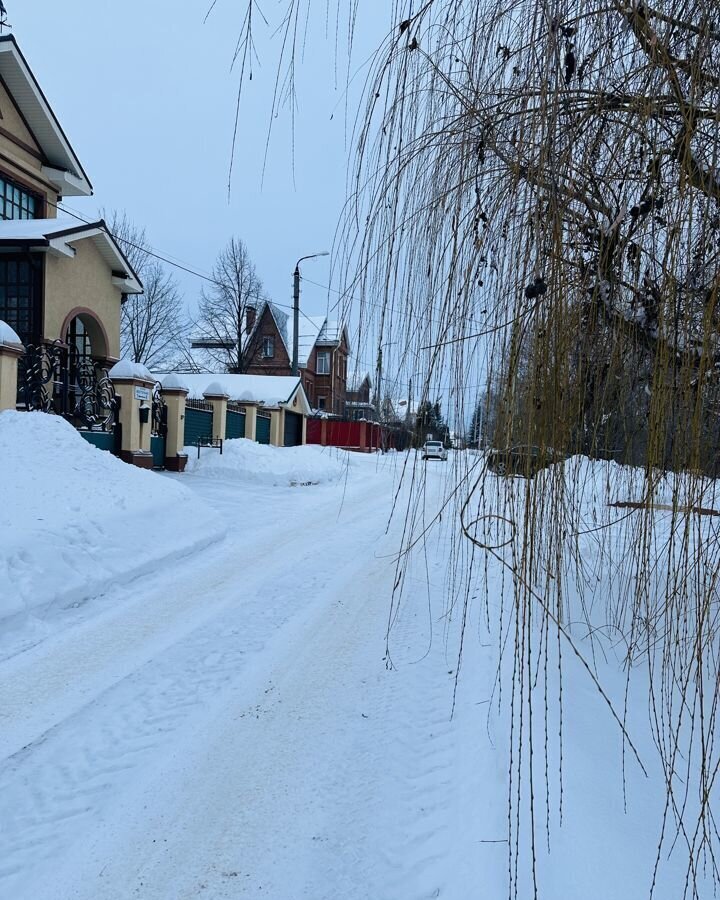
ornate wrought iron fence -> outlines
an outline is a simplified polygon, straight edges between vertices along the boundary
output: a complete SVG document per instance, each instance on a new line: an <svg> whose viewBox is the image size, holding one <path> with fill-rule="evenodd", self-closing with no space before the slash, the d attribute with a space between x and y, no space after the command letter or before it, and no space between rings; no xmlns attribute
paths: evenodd
<svg viewBox="0 0 720 900"><path fill-rule="evenodd" d="M75 347L57 341L51 344L27 345L18 367L18 404L28 410L37 410L64 416L78 426L104 431L113 431L117 424L120 403L106 369L99 365L89 357L81 355Z"/></svg>
<svg viewBox="0 0 720 900"><path fill-rule="evenodd" d="M158 381L153 388L152 403L152 434L164 437L167 435L167 406L161 393L162 386Z"/></svg>

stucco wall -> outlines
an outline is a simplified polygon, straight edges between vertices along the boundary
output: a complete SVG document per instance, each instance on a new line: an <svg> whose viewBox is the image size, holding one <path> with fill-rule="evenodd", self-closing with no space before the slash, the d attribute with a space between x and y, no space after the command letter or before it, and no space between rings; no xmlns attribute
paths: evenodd
<svg viewBox="0 0 720 900"><path fill-rule="evenodd" d="M62 327L68 315L76 308L89 309L102 324L108 340L107 357L120 358L120 325L121 291L112 285L112 272L97 250L91 239L87 238L74 243L77 252L74 258L46 256L45 286L44 335L46 340L64 339ZM92 331L93 355L102 353L96 343Z"/></svg>
<svg viewBox="0 0 720 900"><path fill-rule="evenodd" d="M52 218L56 216L55 205L58 197L57 193L41 174L42 156L40 149L1 82L0 85L0 110L2 114L0 121L0 172L25 187L43 196L51 201L43 213L45 217Z"/></svg>

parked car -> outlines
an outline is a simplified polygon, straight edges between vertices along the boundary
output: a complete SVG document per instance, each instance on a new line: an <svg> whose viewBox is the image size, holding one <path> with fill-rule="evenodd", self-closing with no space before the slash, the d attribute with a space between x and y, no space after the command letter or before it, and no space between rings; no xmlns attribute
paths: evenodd
<svg viewBox="0 0 720 900"><path fill-rule="evenodd" d="M434 459L438 459L445 462L449 456L446 449L441 441L426 441L422 449L422 456L423 460Z"/></svg>
<svg viewBox="0 0 720 900"><path fill-rule="evenodd" d="M564 459L564 455L549 447L542 448L534 445L522 445L502 450L490 450L487 459L487 468L499 476L518 475L528 477L534 476L538 471Z"/></svg>

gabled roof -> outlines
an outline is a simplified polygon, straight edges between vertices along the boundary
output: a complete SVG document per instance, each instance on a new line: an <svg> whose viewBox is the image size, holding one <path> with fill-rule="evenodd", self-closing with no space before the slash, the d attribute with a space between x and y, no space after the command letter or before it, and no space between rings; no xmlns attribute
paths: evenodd
<svg viewBox="0 0 720 900"><path fill-rule="evenodd" d="M112 272L113 282L124 294L138 294L143 292L143 287L139 278L130 265L116 241L108 231L104 222L86 223L64 217L53 219L21 219L0 221L0 247L23 247L29 250L43 250L64 256L73 257L76 251L71 244L84 239L91 239Z"/></svg>
<svg viewBox="0 0 720 900"><path fill-rule="evenodd" d="M90 196L93 192L92 186L80 162L21 51L12 35L2 35L0 39L0 75L27 125L41 149L46 161L43 171L44 175L63 196Z"/></svg>
<svg viewBox="0 0 720 900"><path fill-rule="evenodd" d="M348 379L347 386L347 392L358 392L366 380L372 389L372 380L369 372L367 371L362 372L357 371Z"/></svg>
<svg viewBox="0 0 720 900"><path fill-rule="evenodd" d="M298 350L298 364L300 368L306 368L313 349L316 345L338 345L341 341L344 334L347 339L347 334L344 324L331 320L324 316L309 316L301 313L299 321ZM262 318L267 308L273 317L289 357L292 361L293 347L294 324L292 316L270 301L266 301L259 310L253 328L246 338L245 347L250 345L260 326Z"/></svg>

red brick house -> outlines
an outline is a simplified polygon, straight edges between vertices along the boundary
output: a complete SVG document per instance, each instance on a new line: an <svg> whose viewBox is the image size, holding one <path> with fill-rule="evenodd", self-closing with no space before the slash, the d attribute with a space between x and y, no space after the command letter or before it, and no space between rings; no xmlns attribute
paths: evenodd
<svg viewBox="0 0 720 900"><path fill-rule="evenodd" d="M301 315L298 345L298 367L305 392L312 408L340 417L345 414L347 395L347 363L349 355L349 344L346 326L329 318ZM270 302L266 302L258 309L248 309L246 321L247 336L243 359L243 369L246 374L291 375L293 344L293 318Z"/></svg>

